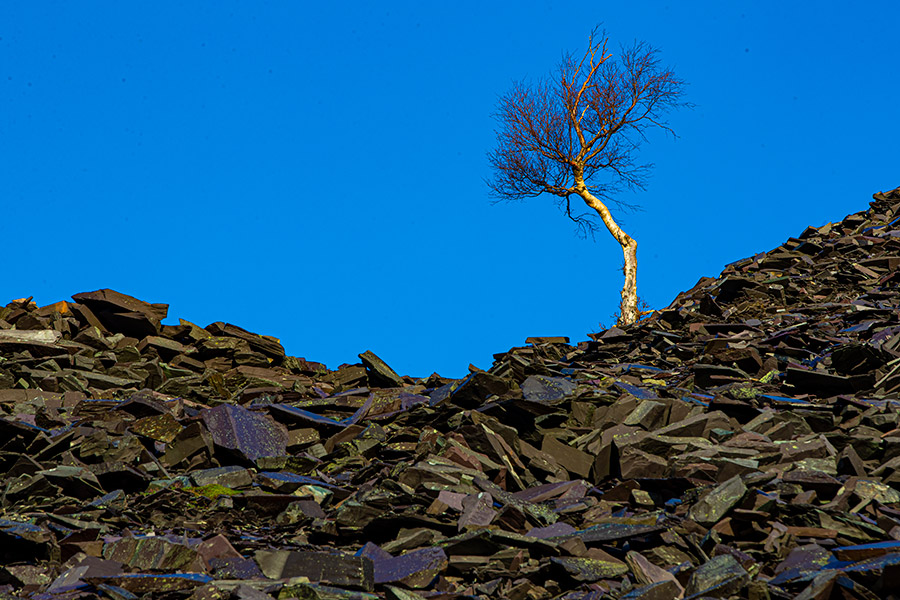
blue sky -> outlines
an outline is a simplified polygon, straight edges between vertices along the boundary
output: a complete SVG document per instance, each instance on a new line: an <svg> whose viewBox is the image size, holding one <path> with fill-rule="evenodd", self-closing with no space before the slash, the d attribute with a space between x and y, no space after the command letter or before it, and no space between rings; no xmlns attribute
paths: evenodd
<svg viewBox="0 0 900 600"><path fill-rule="evenodd" d="M515 80L546 76L566 51L583 52L590 29L601 22L614 42L647 41L687 84L685 99L696 107L669 115L678 139L653 134L639 157L656 165L646 190L621 196L644 210L616 215L639 244L638 294L659 309L702 276L716 276L726 263L774 247L803 230L866 208L872 193L900 186L900 49L895 42L900 3L866 2L851 10L845 2L600 2L576 9L564 2L217 2L6 2L0 5L0 194L6 275L0 283L0 302L31 295L41 305L104 286L170 307L168 323L183 317L202 326L219 319L280 339L289 353L336 367L370 348L402 374L462 377L470 363L488 369L495 354L537 335L566 335L582 341L617 309L622 251L610 236L581 240L550 198L492 206L486 184L497 100Z"/></svg>

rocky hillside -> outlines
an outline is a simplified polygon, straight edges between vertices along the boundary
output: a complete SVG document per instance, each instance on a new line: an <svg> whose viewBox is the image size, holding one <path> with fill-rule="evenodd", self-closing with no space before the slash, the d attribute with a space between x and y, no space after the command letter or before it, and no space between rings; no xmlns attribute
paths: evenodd
<svg viewBox="0 0 900 600"><path fill-rule="evenodd" d="M3 474L0 526L0 594L37 598L365 598L658 599L681 598L887 598L900 593L900 201L900 188L875 195L869 209L823 227L809 228L774 250L730 264L718 278L706 278L633 328L606 330L573 347L566 338L532 338L461 380L401 377L371 351L334 371L304 358L287 356L279 341L227 323L163 325L168 309L108 289L76 294L71 300L40 307L25 298L0 309L0 462Z"/></svg>

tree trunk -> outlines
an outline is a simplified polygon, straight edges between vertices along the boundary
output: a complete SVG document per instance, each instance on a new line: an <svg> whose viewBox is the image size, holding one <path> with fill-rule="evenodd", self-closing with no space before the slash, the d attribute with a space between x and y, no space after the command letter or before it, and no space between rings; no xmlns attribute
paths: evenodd
<svg viewBox="0 0 900 600"><path fill-rule="evenodd" d="M597 212L607 229L622 247L624 258L624 271L625 281L621 292L620 315L617 325L623 326L635 323L639 316L637 297L636 277L637 271L637 260L636 256L637 242L622 230L615 221L605 204L591 194L585 185L583 179L576 177L576 191L586 204Z"/></svg>

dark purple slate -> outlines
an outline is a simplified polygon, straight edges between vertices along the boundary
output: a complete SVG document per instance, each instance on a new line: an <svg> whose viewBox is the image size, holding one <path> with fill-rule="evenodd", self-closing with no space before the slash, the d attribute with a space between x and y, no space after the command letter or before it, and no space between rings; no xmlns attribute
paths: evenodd
<svg viewBox="0 0 900 600"><path fill-rule="evenodd" d="M355 554L355 556L367 558L371 560L377 564L378 561L393 559L394 558L391 554L372 542L368 542L360 548ZM377 571L377 565L376 567L376 573Z"/></svg>
<svg viewBox="0 0 900 600"><path fill-rule="evenodd" d="M567 536L576 532L576 528L566 523L558 522L545 527L534 527L525 534L528 537L534 537L540 539L546 539L563 536Z"/></svg>
<svg viewBox="0 0 900 600"><path fill-rule="evenodd" d="M261 457L282 456L286 454L287 432L273 420L264 415L255 413L236 405L223 404L213 408L201 411L202 418L216 445L239 453L249 460L253 461Z"/></svg>
<svg viewBox="0 0 900 600"><path fill-rule="evenodd" d="M259 550L255 554L255 559L266 576L273 579L300 577L306 577L311 581L356 588L371 592L374 588L374 578L373 563L369 558L326 552L290 551L286 550L266 551Z"/></svg>
<svg viewBox="0 0 900 600"><path fill-rule="evenodd" d="M429 547L409 552L401 556L374 561L374 573L375 583L387 583L402 582L410 587L417 588L427 587L438 574L446 567L448 559L443 549L438 547Z"/></svg>
<svg viewBox="0 0 900 600"><path fill-rule="evenodd" d="M540 402L553 402L561 400L575 391L576 385L567 379L558 377L531 375L522 383L521 387L525 400Z"/></svg>
<svg viewBox="0 0 900 600"><path fill-rule="evenodd" d="M247 558L229 558L213 558L208 561L209 566L216 578L223 579L253 579L265 577L257 564L253 559Z"/></svg>

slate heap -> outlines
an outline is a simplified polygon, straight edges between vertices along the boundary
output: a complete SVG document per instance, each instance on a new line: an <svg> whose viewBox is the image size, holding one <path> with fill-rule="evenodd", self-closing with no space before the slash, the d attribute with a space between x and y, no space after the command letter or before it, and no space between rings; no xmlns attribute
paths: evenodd
<svg viewBox="0 0 900 600"><path fill-rule="evenodd" d="M163 325L168 310L107 289L74 295L72 301L38 307L27 298L0 308L0 462L3 474L0 528L0 596L42 599L107 598L281 599L418 598L601 599L743 598L862 599L900 596L900 188L875 195L869 210L803 233L773 250L729 265L718 278L705 278L667 307L628 329L611 328L574 347L564 338L531 338L460 380L401 377L370 351L336 370L286 354L279 341L226 323Z"/></svg>

